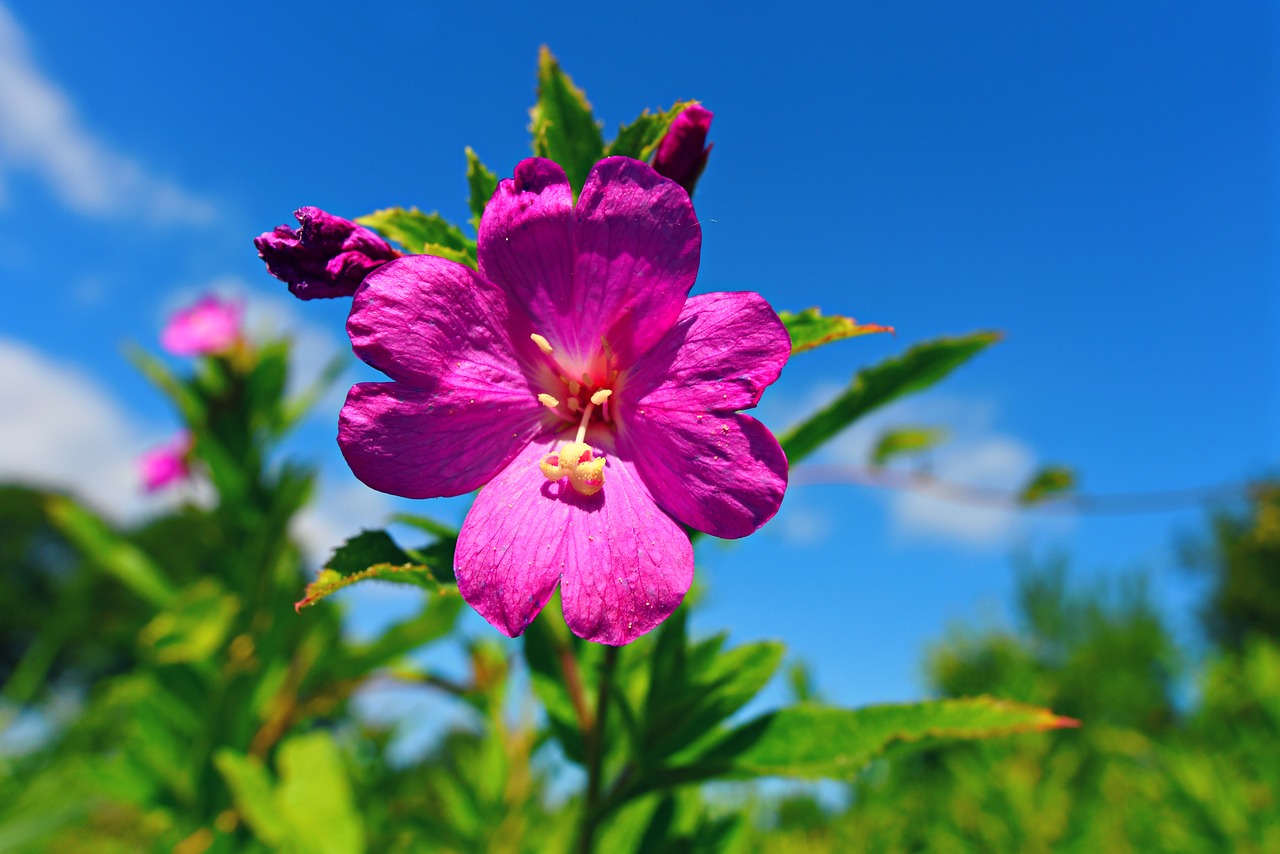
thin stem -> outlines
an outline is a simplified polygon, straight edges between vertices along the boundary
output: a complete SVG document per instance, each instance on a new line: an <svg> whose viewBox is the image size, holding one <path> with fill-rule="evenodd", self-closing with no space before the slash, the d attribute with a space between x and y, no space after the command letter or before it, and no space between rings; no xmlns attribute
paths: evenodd
<svg viewBox="0 0 1280 854"><path fill-rule="evenodd" d="M578 854L589 854L593 851L595 834L601 813L597 810L602 786L603 764L609 702L613 691L612 683L616 670L620 647L608 646L605 650L605 655L599 676L595 714L591 728L584 735L588 778L579 837Z"/></svg>

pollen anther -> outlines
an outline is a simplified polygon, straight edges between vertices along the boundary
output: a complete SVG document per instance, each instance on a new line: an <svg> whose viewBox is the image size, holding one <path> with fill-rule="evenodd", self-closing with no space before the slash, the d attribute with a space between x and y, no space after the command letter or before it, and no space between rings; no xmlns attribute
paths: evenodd
<svg viewBox="0 0 1280 854"><path fill-rule="evenodd" d="M613 392L609 389L600 389L593 393L590 399L591 403L597 405L602 405L604 402Z"/></svg>
<svg viewBox="0 0 1280 854"><path fill-rule="evenodd" d="M550 394L541 393L536 397L542 404L550 408L554 409L559 406L559 400Z"/></svg>
<svg viewBox="0 0 1280 854"><path fill-rule="evenodd" d="M540 468L547 480L556 481L566 477L575 491L585 496L595 495L603 488L605 458L595 456L591 447L581 442L571 442L562 447L558 453L548 454L540 463Z"/></svg>
<svg viewBox="0 0 1280 854"><path fill-rule="evenodd" d="M545 337L537 333L531 333L530 338L539 348L544 354L551 354L553 351L553 347Z"/></svg>

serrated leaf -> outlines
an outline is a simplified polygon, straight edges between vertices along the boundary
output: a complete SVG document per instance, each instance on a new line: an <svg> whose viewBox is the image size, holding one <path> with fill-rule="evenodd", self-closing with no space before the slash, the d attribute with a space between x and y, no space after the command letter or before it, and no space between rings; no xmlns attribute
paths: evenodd
<svg viewBox="0 0 1280 854"><path fill-rule="evenodd" d="M646 162L650 160L673 121L688 107L698 103L697 101L678 101L669 109L651 113L647 109L630 124L620 126L617 136L605 149L604 156L625 156Z"/></svg>
<svg viewBox="0 0 1280 854"><path fill-rule="evenodd" d="M475 267L475 244L456 226L436 212L424 213L415 207L408 209L394 207L385 209L357 218L356 222L372 229L388 239L394 241L409 253L433 255Z"/></svg>
<svg viewBox="0 0 1280 854"><path fill-rule="evenodd" d="M1059 465L1044 466L1034 474L1019 494L1018 499L1019 503L1028 506L1059 498L1073 490L1076 485L1076 476L1071 468Z"/></svg>
<svg viewBox="0 0 1280 854"><path fill-rule="evenodd" d="M872 463L877 466L883 466L897 457L918 453L932 449L947 439L947 431L942 428L916 427L899 427L884 431L876 443L872 453Z"/></svg>
<svg viewBox="0 0 1280 854"><path fill-rule="evenodd" d="M823 316L815 306L797 313L782 311L778 313L792 340L792 355L835 341L875 333L891 333L895 331L893 327L879 324L860 324L854 319L837 315Z"/></svg>
<svg viewBox="0 0 1280 854"><path fill-rule="evenodd" d="M942 338L916 345L901 356L891 358L859 372L848 389L820 411L780 436L779 440L791 465L798 463L855 421L873 410L908 394L920 391L938 382L975 355L1002 338L1000 333L987 331L964 336Z"/></svg>
<svg viewBox="0 0 1280 854"><path fill-rule="evenodd" d="M979 739L1077 726L1079 722L1056 715L1049 710L988 697L940 700L911 704L875 706L852 710L812 705L794 706L763 716L740 727L704 753L696 762L707 776L739 777L782 776L805 779L851 779L890 745L932 739Z"/></svg>
<svg viewBox="0 0 1280 854"><path fill-rule="evenodd" d="M303 598L294 603L295 611L299 611L345 588L362 581L373 580L409 584L434 590L438 590L441 583L426 565L409 563L397 565L383 563L371 566L359 572L343 575L328 569L322 570L315 580L307 585Z"/></svg>
<svg viewBox="0 0 1280 854"><path fill-rule="evenodd" d="M593 165L604 156L603 136L584 93L561 68L549 48L543 45L539 57L537 104L531 109L530 131L533 135L533 148L535 155L552 159L563 167L576 197Z"/></svg>
<svg viewBox="0 0 1280 854"><path fill-rule="evenodd" d="M484 210L497 188L498 182L497 176L483 164L472 148L466 147L467 165L467 180L469 191L469 205L472 215L470 221L474 229L478 232Z"/></svg>
<svg viewBox="0 0 1280 854"><path fill-rule="evenodd" d="M400 548L385 530L373 530L365 529L336 548L325 565L326 569L345 576L362 571L375 564L392 564L401 565L413 562L411 556L404 550Z"/></svg>

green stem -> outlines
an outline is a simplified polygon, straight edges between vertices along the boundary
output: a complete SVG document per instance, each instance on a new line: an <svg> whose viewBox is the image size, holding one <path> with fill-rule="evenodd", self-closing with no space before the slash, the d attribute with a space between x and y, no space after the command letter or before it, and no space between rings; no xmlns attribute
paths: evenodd
<svg viewBox="0 0 1280 854"><path fill-rule="evenodd" d="M594 849L595 834L601 814L598 808L602 788L603 764L609 702L613 691L612 683L617 665L620 647L607 647L599 678L595 713L590 727L584 734L588 778L578 843L578 854L590 854Z"/></svg>

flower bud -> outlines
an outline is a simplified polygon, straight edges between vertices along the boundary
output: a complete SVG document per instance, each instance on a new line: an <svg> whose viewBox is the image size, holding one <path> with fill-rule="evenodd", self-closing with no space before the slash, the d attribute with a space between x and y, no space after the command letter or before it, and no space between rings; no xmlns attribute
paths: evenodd
<svg viewBox="0 0 1280 854"><path fill-rule="evenodd" d="M681 185L691 195L697 181L706 165L711 147L706 144L706 139L714 113L698 104L692 104L679 114L672 123L659 145L652 164L655 171Z"/></svg>
<svg viewBox="0 0 1280 854"><path fill-rule="evenodd" d="M271 275L287 283L291 292L301 300L352 296L366 275L400 254L373 231L314 207L302 207L294 213L301 226L295 230L284 224L257 237L254 242Z"/></svg>

